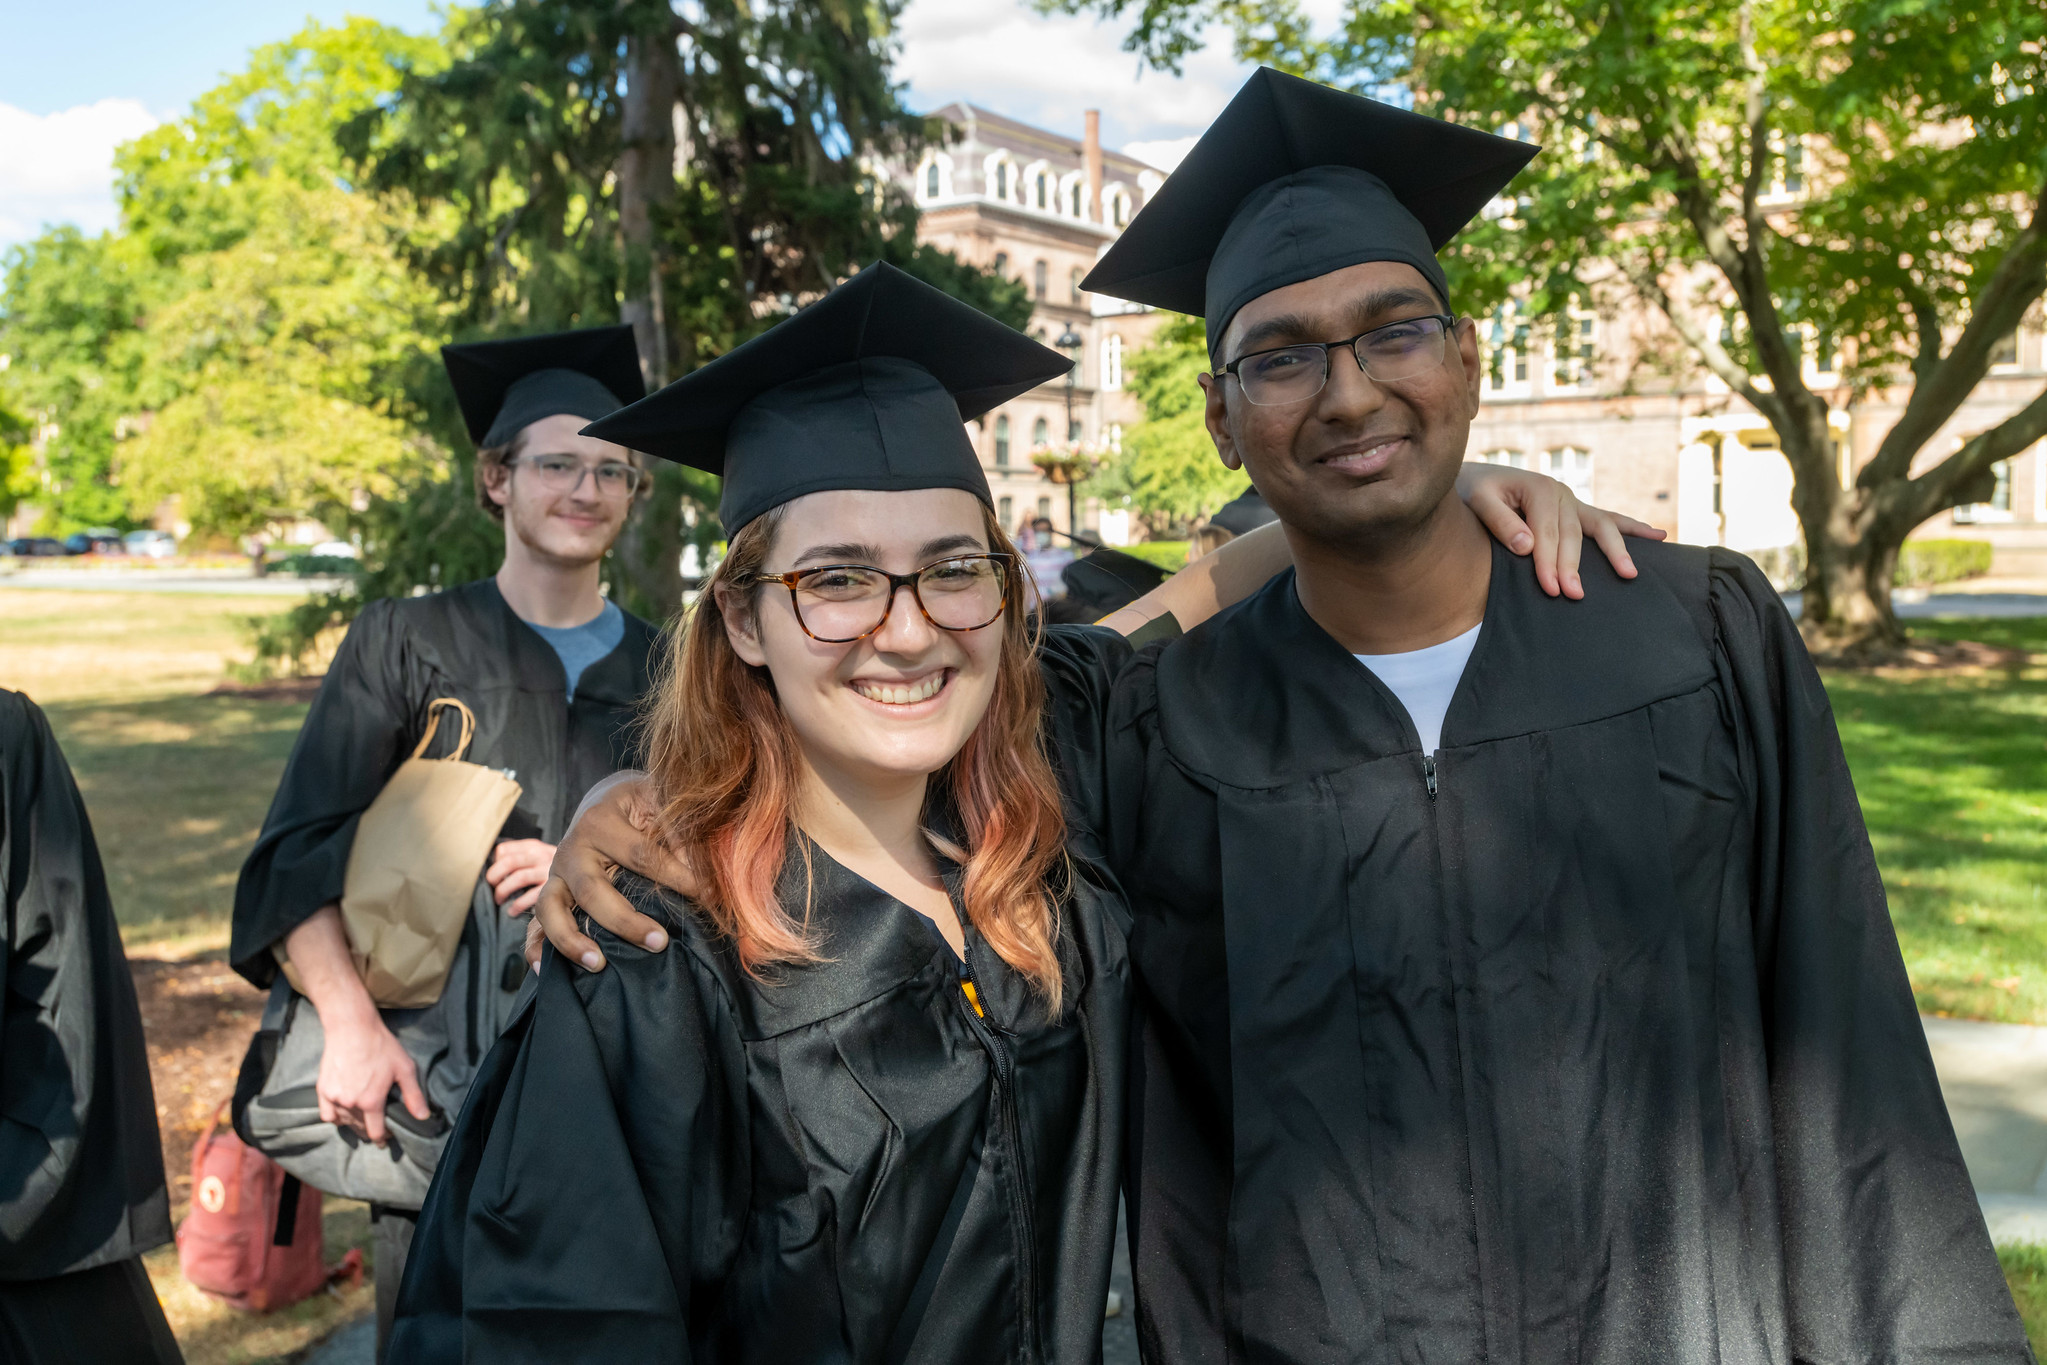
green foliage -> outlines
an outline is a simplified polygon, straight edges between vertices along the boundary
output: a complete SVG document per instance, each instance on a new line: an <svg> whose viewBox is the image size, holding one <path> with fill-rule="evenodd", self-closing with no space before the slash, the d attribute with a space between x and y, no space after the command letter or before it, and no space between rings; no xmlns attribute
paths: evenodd
<svg viewBox="0 0 2047 1365"><path fill-rule="evenodd" d="M179 264L180 287L149 321L146 349L151 385L166 396L145 431L121 450L124 485L138 518L173 496L195 529L241 540L303 517L334 521L362 496L390 496L405 472L428 455L402 419L404 375L428 360L436 320L432 295L408 275L374 220L374 205L338 190L277 186L253 231L231 247L192 255Z"/></svg>
<svg viewBox="0 0 2047 1365"><path fill-rule="evenodd" d="M1184 540L1153 540L1116 548L1173 573L1186 566L1189 542Z"/></svg>
<svg viewBox="0 0 2047 1365"><path fill-rule="evenodd" d="M1249 487L1249 477L1222 464L1204 424L1204 397L1196 378L1207 367L1204 334L1200 320L1175 316L1161 326L1150 344L1130 355L1125 385L1144 407L1146 419L1125 435L1124 453L1091 482L1089 491L1113 505L1125 500L1151 523L1178 526L1211 514Z"/></svg>
<svg viewBox="0 0 2047 1365"><path fill-rule="evenodd" d="M23 413L56 429L40 454L48 480L32 499L48 507L44 528L60 532L92 524L134 525L171 486L155 475L176 468L207 474L207 412L175 405L230 371L239 375L238 391L214 395L218 415L232 416L248 441L282 433L288 467L315 453L329 409L293 411L294 391L365 410L341 416L331 444L355 458L388 441L405 404L391 389L393 331L416 330L416 298L397 300L398 323L385 310L410 288L391 274L393 258L363 215L349 217L334 126L396 87L395 61L429 62L437 45L367 21L352 20L334 29L312 24L294 40L257 49L248 67L198 99L189 112L121 149L116 158L123 227L93 239L62 227L0 256L0 352L10 356L6 385ZM221 504L224 464L211 486L190 489L223 525L250 516ZM139 487L132 484L126 438L147 427ZM293 342L274 364L267 347L279 339ZM277 505L275 476L257 502ZM252 356L268 365L262 374L242 369ZM237 436L229 432L224 453L233 457ZM385 352L362 364L365 347Z"/></svg>
<svg viewBox="0 0 2047 1365"><path fill-rule="evenodd" d="M1965 539L1917 539L1907 541L1900 550L1894 583L1928 586L1955 582L1983 575L1990 571L1994 549L1988 541Z"/></svg>
<svg viewBox="0 0 2047 1365"><path fill-rule="evenodd" d="M2047 1247L2037 1243L2023 1243L1998 1247L1998 1257L2036 1355L2047 1351Z"/></svg>
<svg viewBox="0 0 2047 1365"><path fill-rule="evenodd" d="M52 428L41 450L42 471L36 486L20 493L45 510L39 530L59 535L91 525L129 526L126 495L114 484L114 447L128 417L138 411L144 361L139 319L153 290L155 272L146 254L115 234L87 237L66 225L0 254L0 352L9 358L3 378L10 404L27 424Z"/></svg>
<svg viewBox="0 0 2047 1365"><path fill-rule="evenodd" d="M7 406L4 393L0 393L0 521L11 516L24 498L33 493L38 484L33 466L33 453L29 445L30 429L27 419Z"/></svg>
<svg viewBox="0 0 2047 1365"><path fill-rule="evenodd" d="M1984 378L1991 349L2047 291L2047 6L2031 0L1345 0L1333 30L1319 30L1294 0L1038 0L1044 9L1132 16L1128 45L1159 66L1175 67L1213 22L1227 27L1240 57L1544 146L1498 208L1470 226L1444 252L1453 306L1480 319L1509 296L1562 340L1572 303L1606 314L1661 313L1671 326L1638 331L1637 373L1602 376L1610 384L1706 368L1771 423L1792 466L1811 566L1805 629L1848 649L1896 644L1885 627L1860 625L1832 599L1842 593L1875 607L1889 589L1861 569L1941 509L1973 500L1984 471L2047 435L2047 392L1936 462L1917 459ZM1911 381L1910 398L1850 487L1842 487L1827 411L1840 400L1808 386L1816 371L1840 373L1852 395Z"/></svg>
<svg viewBox="0 0 2047 1365"><path fill-rule="evenodd" d="M124 232L142 239L155 259L168 264L188 255L226 249L262 227L278 209L279 195L345 186L346 163L334 136L340 125L391 96L403 74L446 64L439 39L412 35L368 19L350 18L331 28L314 21L291 40L256 48L245 67L196 99L188 112L123 147L115 157Z"/></svg>
<svg viewBox="0 0 2047 1365"><path fill-rule="evenodd" d="M905 232L888 239L883 249L882 259L1019 331L1027 329L1034 309L1028 288L1020 277L1014 278L962 262L951 253L926 243L915 243L913 234Z"/></svg>

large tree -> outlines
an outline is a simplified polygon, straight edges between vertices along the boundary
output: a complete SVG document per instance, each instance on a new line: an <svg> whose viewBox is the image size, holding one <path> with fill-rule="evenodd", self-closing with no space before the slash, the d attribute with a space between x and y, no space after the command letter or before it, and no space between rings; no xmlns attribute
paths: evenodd
<svg viewBox="0 0 2047 1365"><path fill-rule="evenodd" d="M270 282L269 301L293 309L299 327L325 306L326 343L292 353L291 366L268 365L263 376L237 371L236 411L251 413L252 384L281 380L383 415L409 417L403 366L344 362L363 351L343 335L382 336L419 324L416 296L403 281L382 232L348 207L336 126L394 89L402 70L432 68L438 44L369 21L353 19L335 28L313 24L292 40L255 49L247 67L197 99L186 113L118 150L116 161L121 227L90 239L71 227L56 228L0 257L0 354L7 357L0 385L35 428L40 467L32 496L53 531L147 516L150 498L122 479L128 439L152 428L154 414L226 373L228 352L248 345L247 326L262 326L259 314L230 315L227 299L209 300L220 280L257 284L266 271L261 257L224 255L265 233L301 282L325 278L326 301L285 299L282 276ZM203 315L222 322L203 363L193 345L203 334L177 321ZM143 449L144 466L176 430L204 431L186 423L187 405ZM273 386L261 403L282 418L295 417L289 399ZM158 318L183 335L151 340ZM202 459L190 466L197 476L223 472ZM261 362L271 353L260 345L247 353Z"/></svg>
<svg viewBox="0 0 2047 1365"><path fill-rule="evenodd" d="M190 253L178 266L184 280L151 315L144 340L149 385L161 396L136 436L119 447L122 485L138 517L172 497L195 528L252 544L256 552L293 522L310 518L338 525L367 498L392 496L429 461L427 447L408 425L404 380L427 356L439 323L433 295L403 267L365 198L338 190L277 187L255 229L226 249Z"/></svg>
<svg viewBox="0 0 2047 1365"><path fill-rule="evenodd" d="M1661 315L1692 358L1768 419L1792 468L1807 557L1805 628L1816 648L1847 654L1884 654L1901 639L1888 594L1901 542L1933 514L1985 497L1995 466L2047 435L2047 392L1949 452L1933 443L1984 378L1996 349L2047 289L2047 5L2024 0L1348 0L1336 32L1318 33L1293 0L1047 0L1052 8L1136 14L1130 46L1173 68L1217 19L1230 25L1241 56L1486 128L1513 128L1549 149L1515 185L1509 211L1470 230L1451 254L1460 304L1513 294L1554 315L1598 291ZM1829 411L1878 390L1910 391L1872 458L1844 482ZM1845 383L1816 393L1802 359L1813 340L1841 350ZM1794 203L1770 194L1785 184L1786 157L1809 191Z"/></svg>
<svg viewBox="0 0 2047 1365"><path fill-rule="evenodd" d="M883 256L1018 324L1029 314L1020 286L973 270L914 241L915 209L881 169L934 131L905 108L891 74L899 0L853 6L810 0L741 6L725 0L676 6L665 0L499 0L452 16L445 36L454 61L407 77L396 98L364 112L342 135L365 186L414 211L413 259L457 307L465 335L486 336L628 320L636 327L650 383L665 383L761 330L866 262ZM699 541L716 535L714 482L663 464L652 501L627 532L618 584L635 607L660 616L680 606L677 554L692 521Z"/></svg>

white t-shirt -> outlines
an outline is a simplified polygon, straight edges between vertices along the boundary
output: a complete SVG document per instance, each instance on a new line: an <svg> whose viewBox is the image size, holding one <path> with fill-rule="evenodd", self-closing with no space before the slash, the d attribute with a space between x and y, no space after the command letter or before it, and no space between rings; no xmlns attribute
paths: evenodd
<svg viewBox="0 0 2047 1365"><path fill-rule="evenodd" d="M1425 754L1433 754L1440 746L1441 728L1451 700L1482 629L1482 624L1450 640L1416 651L1384 655L1355 655L1396 697L1411 717Z"/></svg>

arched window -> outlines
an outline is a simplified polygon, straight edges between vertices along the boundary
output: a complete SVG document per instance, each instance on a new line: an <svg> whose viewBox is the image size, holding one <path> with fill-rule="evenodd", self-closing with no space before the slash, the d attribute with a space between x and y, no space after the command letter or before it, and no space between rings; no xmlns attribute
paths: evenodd
<svg viewBox="0 0 2047 1365"><path fill-rule="evenodd" d="M1079 303L1082 299L1082 292L1081 283L1084 273L1082 269L1075 267L1070 272L1070 296L1072 302Z"/></svg>
<svg viewBox="0 0 2047 1365"><path fill-rule="evenodd" d="M1119 390L1122 385L1123 374L1124 340L1119 334L1111 333L1104 338L1101 359L1100 386L1105 390Z"/></svg>
<svg viewBox="0 0 2047 1365"><path fill-rule="evenodd" d="M1049 444L1049 424L1046 418L1040 417L1035 422L1033 426L1032 440L1034 449L1042 448Z"/></svg>
<svg viewBox="0 0 2047 1365"><path fill-rule="evenodd" d="M1078 419L1069 420L1067 439L1069 443L1076 444L1081 443L1084 424Z"/></svg>
<svg viewBox="0 0 2047 1365"><path fill-rule="evenodd" d="M1035 179L1035 207L1041 210L1051 209L1051 181L1048 173L1040 170Z"/></svg>
<svg viewBox="0 0 2047 1365"><path fill-rule="evenodd" d="M1010 463L1011 439L1011 423L1008 415L999 415L996 420L995 429L995 464L999 467L1007 467ZM1003 516L1006 524L1007 514Z"/></svg>
<svg viewBox="0 0 2047 1365"><path fill-rule="evenodd" d="M1047 262L1041 259L1034 264L1033 273L1033 285L1034 297L1039 300L1047 300L1049 291L1049 267Z"/></svg>
<svg viewBox="0 0 2047 1365"><path fill-rule="evenodd" d="M930 198L937 198L940 193L941 173L937 162L932 162L926 168L926 195Z"/></svg>
<svg viewBox="0 0 2047 1365"><path fill-rule="evenodd" d="M1112 184L1103 190L1103 200L1106 219L1110 225L1119 229L1127 225L1130 215L1130 197L1126 188L1120 184Z"/></svg>
<svg viewBox="0 0 2047 1365"><path fill-rule="evenodd" d="M994 256L992 267L996 274L1006 274L1008 263L1008 257L1006 252L997 251Z"/></svg>
<svg viewBox="0 0 2047 1365"><path fill-rule="evenodd" d="M1072 217L1078 218L1083 215L1083 206L1084 188L1080 182L1076 181L1069 187L1069 211Z"/></svg>

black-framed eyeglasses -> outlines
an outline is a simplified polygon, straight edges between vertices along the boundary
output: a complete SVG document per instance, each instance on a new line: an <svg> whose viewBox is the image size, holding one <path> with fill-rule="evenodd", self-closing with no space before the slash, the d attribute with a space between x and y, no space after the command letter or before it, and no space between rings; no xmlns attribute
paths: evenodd
<svg viewBox="0 0 2047 1365"><path fill-rule="evenodd" d="M852 643L881 630L901 589L908 586L922 614L934 627L953 632L968 632L984 628L1001 618L1009 603L1014 574L1012 557L1001 552L951 556L908 574L894 574L874 566L853 564L829 565L778 574L757 574L753 582L782 584L789 590L799 624L810 637L822 643Z"/></svg>
<svg viewBox="0 0 2047 1365"><path fill-rule="evenodd" d="M505 462L508 468L516 466L527 468L542 488L553 494L569 493L580 486L586 472L590 474L600 495L615 499L629 498L635 493L645 471L625 461L604 460L591 467L572 456L556 454L541 454L520 457Z"/></svg>
<svg viewBox="0 0 2047 1365"><path fill-rule="evenodd" d="M1457 321L1452 315L1426 315L1382 325L1343 341L1299 344L1249 353L1210 372L1219 380L1234 373L1248 401L1256 405L1275 406L1304 401L1317 395L1327 384L1331 350L1348 347L1365 375L1377 382L1390 382L1426 373L1444 361L1448 334Z"/></svg>

